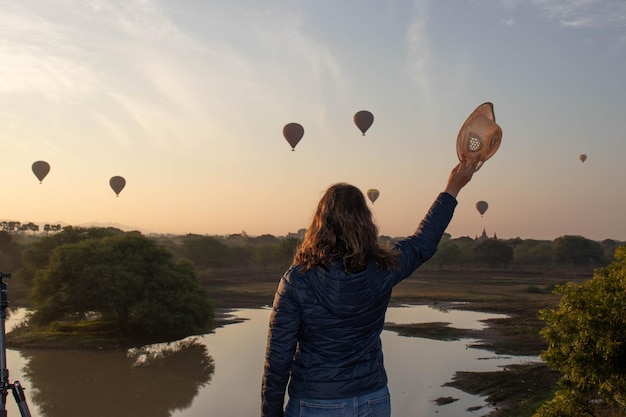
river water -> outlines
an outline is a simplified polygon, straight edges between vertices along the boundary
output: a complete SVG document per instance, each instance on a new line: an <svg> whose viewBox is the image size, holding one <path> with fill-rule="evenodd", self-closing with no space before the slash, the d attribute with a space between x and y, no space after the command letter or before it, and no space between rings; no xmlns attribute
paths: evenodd
<svg viewBox="0 0 626 417"><path fill-rule="evenodd" d="M188 338L175 343L153 345L127 351L109 351L93 352L61 350L7 350L7 365L10 382L18 380L25 389L27 404L33 417L163 417L252 416L259 415L260 391L269 308L236 310L232 312L233 318L243 320L222 327L207 335ZM483 416L490 411L483 399L443 385L452 379L456 371L493 371L505 365L539 361L538 357L504 356L469 347L475 340L444 341L400 336L394 332L384 330L382 336L394 416L435 416L442 417ZM456 328L479 329L484 327L483 320L499 315L453 310L443 310L422 306L389 307L386 322L417 323L446 322ZM8 394L6 408L9 416L21 416L12 394ZM7 332L19 321L24 311L16 311L6 321ZM441 397L452 397L455 401L445 405L436 405L435 400ZM467 409L481 407L473 412Z"/></svg>

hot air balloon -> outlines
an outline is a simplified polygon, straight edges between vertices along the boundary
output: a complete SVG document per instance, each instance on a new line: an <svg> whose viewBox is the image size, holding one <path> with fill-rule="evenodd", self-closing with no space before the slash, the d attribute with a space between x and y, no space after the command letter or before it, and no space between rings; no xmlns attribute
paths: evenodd
<svg viewBox="0 0 626 417"><path fill-rule="evenodd" d="M293 152L295 149L295 147L302 138L304 134L304 128L300 124L296 123L289 123L284 126L283 131L283 135L287 141L291 146Z"/></svg>
<svg viewBox="0 0 626 417"><path fill-rule="evenodd" d="M119 176L113 176L112 178L111 176L109 183L111 187L116 194L116 196L119 196L119 194L124 188L126 184L126 180L123 177Z"/></svg>
<svg viewBox="0 0 626 417"><path fill-rule="evenodd" d="M43 161L37 161L32 164L32 170L36 177L40 180L40 184L45 177L46 177L50 170L50 166L47 162Z"/></svg>
<svg viewBox="0 0 626 417"><path fill-rule="evenodd" d="M353 118L356 125L362 133L363 136L365 136L365 133L373 123L374 117L372 113L366 110L356 112Z"/></svg>
<svg viewBox="0 0 626 417"><path fill-rule="evenodd" d="M587 155L586 154L583 154L579 155L579 157L580 161L584 163L587 158Z"/></svg>
<svg viewBox="0 0 626 417"><path fill-rule="evenodd" d="M372 203L374 203L377 199L379 196L379 190L375 189L369 189L366 194Z"/></svg>
<svg viewBox="0 0 626 417"><path fill-rule="evenodd" d="M478 201L476 204L476 208L481 215L481 217L482 217L488 208L488 203L485 201Z"/></svg>

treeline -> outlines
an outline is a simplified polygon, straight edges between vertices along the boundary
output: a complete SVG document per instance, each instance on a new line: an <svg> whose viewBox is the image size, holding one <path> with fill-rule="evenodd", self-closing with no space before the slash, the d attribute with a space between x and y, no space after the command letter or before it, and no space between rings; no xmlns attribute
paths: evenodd
<svg viewBox="0 0 626 417"><path fill-rule="evenodd" d="M553 240L479 238L475 239L468 237L453 238L445 234L437 252L427 264L434 268L486 267L497 268L571 266L585 266L598 267L608 265L612 260L615 249L625 243L609 239L597 241L574 235L561 236ZM286 237L277 237L268 234L254 237L242 233L223 236L189 235L175 236L155 235L147 236L169 251L175 259L189 261L198 273L214 268L250 268L289 267L303 231L298 235L290 235ZM37 270L46 267L49 254L56 247L66 243L74 243L83 239L138 232L124 232L115 228L87 228L67 226L55 233L25 236L0 230L0 271L12 271L28 282L32 281ZM400 239L381 235L381 244L392 245Z"/></svg>
<svg viewBox="0 0 626 417"><path fill-rule="evenodd" d="M289 265L300 239L294 236L277 238L271 235L252 237L242 234L223 236L206 236L189 234L182 236L165 236L161 235L145 236L166 249L177 259L185 259L192 263L197 272L212 268L245 267L263 267ZM93 227L89 228L66 226L56 233L33 235L26 235L0 230L0 271L10 271L27 281L31 281L36 271L46 267L49 255L58 246L87 239L95 239L128 233L139 234L139 232L127 232L114 228L105 228Z"/></svg>
<svg viewBox="0 0 626 417"><path fill-rule="evenodd" d="M600 267L608 265L612 260L615 249L625 243L612 240L595 241L581 236L571 235L562 236L552 240L479 238L475 239L467 237L453 238L446 234L441 241L437 252L427 264L440 269L451 267L481 267L494 268L580 266ZM281 266L286 267L290 265L300 240L297 236L279 237L265 235L254 237L239 234L224 236L208 236L190 235L172 238L158 238L162 243L170 248L175 255L190 260L198 271L214 268L260 268ZM380 242L385 245L392 245L400 239L381 235Z"/></svg>
<svg viewBox="0 0 626 417"><path fill-rule="evenodd" d="M553 241L515 238L511 239L484 238L474 239L467 237L453 239L449 237L442 239L437 252L428 263L441 268L452 266L507 267L535 267L582 266L599 267L608 265L613 259L614 251L625 243L609 239L601 241L596 241L577 235L566 235L557 238Z"/></svg>
<svg viewBox="0 0 626 417"><path fill-rule="evenodd" d="M40 226L32 222L24 223L17 221L2 221L0 224L0 230L11 233L17 233L24 234L28 232L34 233L38 233L40 230ZM59 224L44 224L43 229L44 233L55 232L61 231L63 227Z"/></svg>
<svg viewBox="0 0 626 417"><path fill-rule="evenodd" d="M174 237L157 237L161 243L170 249L175 256L186 259L192 262L197 271L202 271L213 268L262 268L282 266L286 267L290 265L300 240L298 236L277 237L267 234L252 238L244 233L225 236L214 236L190 235Z"/></svg>

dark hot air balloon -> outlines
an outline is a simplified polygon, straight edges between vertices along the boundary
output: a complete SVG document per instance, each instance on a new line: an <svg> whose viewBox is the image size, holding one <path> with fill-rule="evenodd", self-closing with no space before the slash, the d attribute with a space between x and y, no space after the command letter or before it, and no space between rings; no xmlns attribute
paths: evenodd
<svg viewBox="0 0 626 417"><path fill-rule="evenodd" d="M374 203L377 199L379 196L379 190L375 189L368 189L366 193L371 202Z"/></svg>
<svg viewBox="0 0 626 417"><path fill-rule="evenodd" d="M36 177L40 180L40 184L45 177L46 177L50 170L50 166L47 162L43 161L37 161L32 164L32 170Z"/></svg>
<svg viewBox="0 0 626 417"><path fill-rule="evenodd" d="M112 178L111 176L109 183L111 187L116 194L116 196L119 196L119 194L124 188L126 184L126 180L123 177L119 176L113 176Z"/></svg>
<svg viewBox="0 0 626 417"><path fill-rule="evenodd" d="M587 155L586 154L583 154L579 155L579 157L580 161L584 163L587 158Z"/></svg>
<svg viewBox="0 0 626 417"><path fill-rule="evenodd" d="M482 217L488 208L488 203L485 201L478 201L476 204L476 208L481 215L481 217Z"/></svg>
<svg viewBox="0 0 626 417"><path fill-rule="evenodd" d="M296 146L302 138L304 134L304 128L300 124L296 123L289 123L284 126L283 131L283 136L291 146L293 152Z"/></svg>
<svg viewBox="0 0 626 417"><path fill-rule="evenodd" d="M363 136L365 136L365 133L373 123L374 117L372 113L366 110L356 112L353 118L355 124L362 133Z"/></svg>

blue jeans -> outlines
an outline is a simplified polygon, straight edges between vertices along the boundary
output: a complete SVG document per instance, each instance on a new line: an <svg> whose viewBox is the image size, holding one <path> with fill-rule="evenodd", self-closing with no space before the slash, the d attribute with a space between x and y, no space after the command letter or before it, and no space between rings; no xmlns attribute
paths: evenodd
<svg viewBox="0 0 626 417"><path fill-rule="evenodd" d="M326 400L304 399L289 399L285 413L285 417L391 417L391 412L390 395L387 387L375 392L351 398Z"/></svg>

